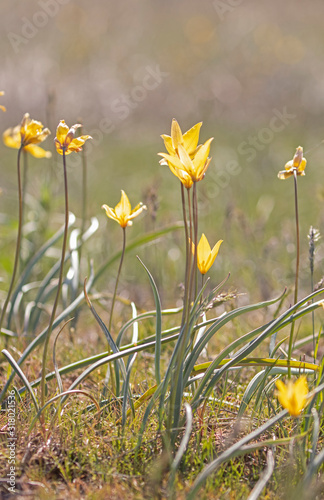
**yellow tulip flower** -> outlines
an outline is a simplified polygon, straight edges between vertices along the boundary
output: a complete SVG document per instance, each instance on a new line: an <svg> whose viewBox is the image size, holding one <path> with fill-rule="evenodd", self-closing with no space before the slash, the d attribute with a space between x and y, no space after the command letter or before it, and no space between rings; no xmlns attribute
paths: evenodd
<svg viewBox="0 0 324 500"><path fill-rule="evenodd" d="M61 155L63 155L63 150L67 156L73 152L78 152L82 151L82 146L84 145L85 141L93 138L89 135L83 135L79 137L75 138L76 130L82 126L81 124L76 124L69 128L65 121L61 120L57 128L56 132L56 136L54 140L57 152Z"/></svg>
<svg viewBox="0 0 324 500"><path fill-rule="evenodd" d="M183 135L179 125L176 119L173 118L171 128L171 136L165 135L161 135L168 153L172 156L178 155L178 146L182 145L191 157L195 154L198 145L200 129L202 125L202 122L200 122L195 125L184 134Z"/></svg>
<svg viewBox="0 0 324 500"><path fill-rule="evenodd" d="M202 122L198 123L183 135L180 127L177 121L173 118L171 129L171 136L162 135L166 148L169 154L163 153L158 153L164 159L159 162L163 165L167 164L174 175L176 175L188 190L192 186L193 182L197 182L203 179L211 160L208 156L213 137L206 141L204 145L198 146L199 134Z"/></svg>
<svg viewBox="0 0 324 500"><path fill-rule="evenodd" d="M286 386L281 380L276 380L276 386L278 390L277 395L279 401L283 407L289 411L290 415L297 417L301 412L307 402L308 388L306 376L302 376L294 383L293 381L289 380Z"/></svg>
<svg viewBox="0 0 324 500"><path fill-rule="evenodd" d="M33 156L37 158L51 158L51 151L46 151L38 145L46 139L50 133L49 129L44 127L41 122L31 119L28 113L26 113L23 118L21 124L7 129L3 134L3 141L6 146L11 148L18 149L21 147Z"/></svg>
<svg viewBox="0 0 324 500"><path fill-rule="evenodd" d="M126 228L128 226L132 225L132 220L139 215L142 211L148 208L140 202L132 211L131 205L127 196L123 190L121 190L121 197L120 202L116 205L114 209L104 204L101 208L105 210L108 217L114 220L119 223L122 228Z"/></svg>
<svg viewBox="0 0 324 500"><path fill-rule="evenodd" d="M0 105L0 109L5 112L6 110L6 108L4 106ZM2 91L0 91L0 96L4 95L4 92Z"/></svg>
<svg viewBox="0 0 324 500"><path fill-rule="evenodd" d="M197 247L197 265L199 270L202 275L206 274L213 264L218 254L221 245L224 240L219 240L215 245L212 250L206 237L204 233L203 233ZM195 250L195 246L192 242L192 248L193 254Z"/></svg>
<svg viewBox="0 0 324 500"><path fill-rule="evenodd" d="M294 171L296 171L297 175L300 176L304 176L305 174L305 169L307 162L307 161L303 156L303 149L300 145L296 150L296 152L293 158L293 159L286 163L285 168L285 170L281 171L279 171L278 176L279 179L286 179L291 176L294 175Z"/></svg>

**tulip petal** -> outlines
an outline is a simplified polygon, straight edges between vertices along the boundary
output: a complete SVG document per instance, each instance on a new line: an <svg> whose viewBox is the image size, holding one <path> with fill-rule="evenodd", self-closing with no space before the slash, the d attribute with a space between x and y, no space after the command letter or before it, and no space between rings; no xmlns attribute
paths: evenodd
<svg viewBox="0 0 324 500"><path fill-rule="evenodd" d="M121 197L120 202L116 205L115 210L116 215L119 219L122 218L127 218L131 213L131 205L127 196L125 192L122 189L121 193Z"/></svg>
<svg viewBox="0 0 324 500"><path fill-rule="evenodd" d="M164 142L165 147L170 155L176 155L176 152L173 147L172 143L172 139L170 136L166 135L161 135L162 138Z"/></svg>
<svg viewBox="0 0 324 500"><path fill-rule="evenodd" d="M172 120L171 129L171 133L172 143L174 150L178 150L177 149L180 144L183 144L183 137L181 129L176 119L174 119Z"/></svg>
<svg viewBox="0 0 324 500"><path fill-rule="evenodd" d="M195 172L193 161L191 160L189 155L182 145L179 145L178 149L179 155L181 162L183 165L183 169L187 171L189 175L194 176Z"/></svg>
<svg viewBox="0 0 324 500"><path fill-rule="evenodd" d="M133 219L139 215L145 210L147 209L146 205L144 205L141 203L137 205L133 211L132 209L132 211L129 217L128 216L128 220L129 222L132 218Z"/></svg>
<svg viewBox="0 0 324 500"><path fill-rule="evenodd" d="M293 175L293 171L292 170L288 171L289 170L282 170L284 171L279 171L278 174L278 178L282 180L284 180L288 178Z"/></svg>
<svg viewBox="0 0 324 500"><path fill-rule="evenodd" d="M194 158L193 159L194 168L196 175L197 179L195 180L201 180L206 170L205 166L209 153L210 149L210 145L213 139L214 138L209 138L202 146L198 151Z"/></svg>
<svg viewBox="0 0 324 500"><path fill-rule="evenodd" d="M20 127L18 124L18 126L11 128L9 128L3 132L3 141L6 146L11 148L18 149L20 149L19 148L21 144Z"/></svg>
<svg viewBox="0 0 324 500"><path fill-rule="evenodd" d="M298 168L298 173L300 173L300 175L304 175L306 174L301 172L304 172L305 168L306 168L307 160L303 157L301 162Z"/></svg>
<svg viewBox="0 0 324 500"><path fill-rule="evenodd" d="M28 144L28 145L24 147L24 150L29 152L30 154L36 158L51 158L52 154L50 151L47 151L42 148L41 147L34 144Z"/></svg>
<svg viewBox="0 0 324 500"><path fill-rule="evenodd" d="M59 124L56 131L56 137L59 142L63 145L65 141L66 136L69 131L69 127L68 126L63 119L59 122Z"/></svg>
<svg viewBox="0 0 324 500"><path fill-rule="evenodd" d="M188 172L184 170L184 166L180 160L177 156L173 156L163 153L159 153L159 155L163 157L163 160L159 163L166 161L171 171L182 183L187 189L190 189L193 183L192 179Z"/></svg>
<svg viewBox="0 0 324 500"><path fill-rule="evenodd" d="M104 204L101 208L105 210L108 217L118 222L118 218L117 218L115 213L114 210L110 207L108 205Z"/></svg>
<svg viewBox="0 0 324 500"><path fill-rule="evenodd" d="M208 241L204 233L203 233L197 247L197 263L199 270L202 274L206 274L210 267L207 262L209 258L211 253L211 249Z"/></svg>
<svg viewBox="0 0 324 500"><path fill-rule="evenodd" d="M183 143L184 147L190 156L193 152L194 152L198 145L200 129L202 125L202 122L199 122L186 132L183 136Z"/></svg>
<svg viewBox="0 0 324 500"><path fill-rule="evenodd" d="M276 380L276 386L278 390L277 395L279 401L282 406L287 409L292 416L296 417L299 415L306 404L307 400L308 390L307 379L303 374L294 384L290 379L286 385L280 380Z"/></svg>
<svg viewBox="0 0 324 500"><path fill-rule="evenodd" d="M219 250L220 247L223 241L224 240L219 240L215 245L212 250L211 253L211 261L212 259L211 265L213 264L218 254Z"/></svg>

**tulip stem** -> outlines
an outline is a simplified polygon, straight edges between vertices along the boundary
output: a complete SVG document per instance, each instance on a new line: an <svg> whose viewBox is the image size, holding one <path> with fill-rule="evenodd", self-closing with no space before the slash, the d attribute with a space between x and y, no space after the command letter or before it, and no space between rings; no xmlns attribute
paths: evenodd
<svg viewBox="0 0 324 500"><path fill-rule="evenodd" d="M13 271L9 288L2 310L0 320L0 333L2 328L2 327L5 316L14 285L20 258L20 251L22 231L23 209L22 183L21 174L21 168L20 164L21 154L23 147L21 145L18 151L17 162L18 191L19 208L18 215L18 230L15 255Z"/></svg>
<svg viewBox="0 0 324 500"><path fill-rule="evenodd" d="M190 253L189 255L190 247L190 243L188 229L188 223L186 211L185 195L184 191L184 187L182 183L180 183L181 189L181 193L182 207L184 224L185 236L186 252L185 275L184 299L184 303L182 319L181 325L182 327L187 320L188 314L188 292L189 284L190 262Z"/></svg>
<svg viewBox="0 0 324 500"><path fill-rule="evenodd" d="M193 188L193 207L194 227L195 249L194 261L195 277L195 298L197 297L198 291L198 271L197 262L198 240L198 214L197 193L197 184L195 181Z"/></svg>
<svg viewBox="0 0 324 500"><path fill-rule="evenodd" d="M198 235L198 215L197 198L197 194L196 181L193 185L192 204L192 209L193 213L192 217L193 221L194 245L194 253L193 266L191 271L190 286L190 301L193 293L194 293L194 300L197 295L198 287L198 283L197 278L198 280L197 269L197 257Z"/></svg>
<svg viewBox="0 0 324 500"><path fill-rule="evenodd" d="M63 155L64 186L65 204L65 224L62 248L61 261L59 276L56 295L53 307L47 332L45 337L43 355L42 362L41 385L41 407L43 407L45 403L45 387L46 365L47 353L49 342L50 337L52 330L56 312L60 296L63 279L64 264L65 258L66 249L68 232L69 210L68 205L68 184L67 180L66 159L65 154L66 148L62 147Z"/></svg>
<svg viewBox="0 0 324 500"><path fill-rule="evenodd" d="M193 228L192 211L190 193L189 188L187 191L188 197L189 217L189 228L190 232L189 236L190 240L189 253L188 261L189 259L188 274L188 283L190 282L189 281L192 269L192 264L193 254L192 250L193 246ZM188 298L189 304L190 306L191 298L191 286L189 283Z"/></svg>
<svg viewBox="0 0 324 500"><path fill-rule="evenodd" d="M294 172L294 184L295 206L295 210L296 232L296 265L295 278L294 301L294 306L297 302L298 298L298 290L299 272L300 250L300 240L299 223L298 200L297 177L297 170L295 167ZM293 321L291 325L290 337L289 338L288 357L288 361L292 360L291 359L293 342L294 334L294 330L295 322ZM291 369L288 365L288 374L289 380L291 377Z"/></svg>
<svg viewBox="0 0 324 500"><path fill-rule="evenodd" d="M118 285L120 276L125 253L126 241L126 229L127 228L123 227L123 244L120 262L117 274L114 292L112 301L110 317L109 324L109 332L111 332L112 323L114 307L116 298L117 290Z"/></svg>
<svg viewBox="0 0 324 500"><path fill-rule="evenodd" d="M22 186L22 234L25 220L25 216L26 210L25 206L26 202L25 203L26 192L28 173L28 158L27 153L24 149L23 152L23 165ZM21 252L20 254L20 270L22 270L23 258L22 260ZM22 236L23 238L23 233Z"/></svg>

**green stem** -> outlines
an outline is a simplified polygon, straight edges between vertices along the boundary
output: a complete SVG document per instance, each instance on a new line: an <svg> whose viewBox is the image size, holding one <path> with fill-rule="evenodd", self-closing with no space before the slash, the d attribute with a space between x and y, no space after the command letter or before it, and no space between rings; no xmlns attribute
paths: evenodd
<svg viewBox="0 0 324 500"><path fill-rule="evenodd" d="M120 262L116 279L115 287L113 297L111 309L109 325L109 332L111 332L111 330L113 315L114 308L119 280L122 266L124 258L126 245L126 229L127 228L123 227L123 244Z"/></svg>
<svg viewBox="0 0 324 500"><path fill-rule="evenodd" d="M201 274L201 288L203 288L205 281L205 274ZM203 298L203 294L200 299L200 303L201 305Z"/></svg>
<svg viewBox="0 0 324 500"><path fill-rule="evenodd" d="M188 320L189 302L189 287L190 265L190 251L191 241L189 238L188 223L186 211L185 195L184 191L184 187L181 182L181 194L182 206L184 225L185 235L186 253L185 276L184 300L183 312L181 326Z"/></svg>
<svg viewBox="0 0 324 500"><path fill-rule="evenodd" d="M14 285L20 258L20 251L22 231L23 209L22 185L21 178L21 169L20 165L21 153L23 149L23 146L21 146L18 151L17 162L18 189L19 208L18 217L18 231L16 245L15 257L13 271L11 280L8 292L2 310L0 320L0 331L1 331L3 323L5 316Z"/></svg>
<svg viewBox="0 0 324 500"><path fill-rule="evenodd" d="M28 169L28 156L27 152L23 149L23 164L22 185L22 234L23 232L23 228L25 220L25 206L26 202L25 201L26 194L27 188L26 190L27 185ZM23 262L23 260L21 254L20 255L20 270L22 270ZM23 233L22 236L23 238Z"/></svg>
<svg viewBox="0 0 324 500"><path fill-rule="evenodd" d="M297 177L297 169L294 169L294 183L295 205L295 211L296 233L296 264L295 279L294 302L294 306L298 300L298 290L299 272L300 250L300 244L299 223L298 200ZM291 325L290 337L289 338L288 356L288 360L291 360L292 349L293 343L295 322L293 321ZM288 366L288 374L289 380L291 377L291 370Z"/></svg>
<svg viewBox="0 0 324 500"><path fill-rule="evenodd" d="M311 293L314 291L314 263L315 241L315 231L313 227L311 225L310 229L309 238L310 239L309 248L310 271ZM315 316L313 311L312 314L312 324L313 346L313 350L314 356L313 354L314 363L316 362L315 349L316 351L315 340ZM312 298L312 303L314 303L314 301Z"/></svg>
<svg viewBox="0 0 324 500"><path fill-rule="evenodd" d="M197 193L196 182L194 182L193 187L192 199L193 221L194 245L194 250L195 248L194 255L193 266L191 271L190 288L190 299L194 293L193 301L196 298L198 289L198 283L197 278L198 280L197 267L197 258L198 236L198 216L197 197Z"/></svg>
<svg viewBox="0 0 324 500"><path fill-rule="evenodd" d="M51 315L48 330L45 338L42 362L41 383L41 407L43 407L45 403L45 387L46 365L47 353L49 342L50 337L52 330L56 312L60 296L63 279L64 263L66 250L68 231L69 212L68 211L68 190L67 175L66 164L65 149L63 146L63 160L64 182L65 206L65 225L62 248L61 261L57 291Z"/></svg>
<svg viewBox="0 0 324 500"><path fill-rule="evenodd" d="M191 286L191 274L193 266L193 257L192 246L194 242L193 239L193 226L192 207L190 194L190 190L188 188L187 193L188 204L189 218L189 236L190 240L189 257L188 277L189 283L188 299L189 301L189 310L190 308L190 304L192 299Z"/></svg>

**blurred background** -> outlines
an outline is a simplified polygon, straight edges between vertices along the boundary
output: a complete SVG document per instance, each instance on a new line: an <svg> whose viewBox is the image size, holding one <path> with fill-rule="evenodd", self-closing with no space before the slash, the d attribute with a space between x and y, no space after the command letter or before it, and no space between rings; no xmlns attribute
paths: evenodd
<svg viewBox="0 0 324 500"><path fill-rule="evenodd" d="M53 131L43 146L51 150L58 120L63 119L70 125L82 120L85 132L94 137L86 146L88 169L88 217L97 216L101 225L88 247L97 265L121 247L121 231L117 224L107 219L100 207L104 203L114 207L120 199L120 189L125 189L133 206L141 200L149 206L148 213L128 230L129 242L140 234L182 220L179 184L167 167L159 166L157 153L165 150L160 134L170 134L171 119L175 116L184 131L203 120L200 143L214 136L211 151L212 161L204 181L199 183L200 227L213 246L219 238L225 240L210 274L214 285L231 272L227 288L244 293L247 301L273 297L294 282L295 251L294 202L293 179L280 181L276 175L293 156L297 146L302 145L308 162L305 177L298 178L301 231L301 294L310 292L307 234L311 225L324 232L323 198L324 108L324 33L323 29L324 3L319 1L200 0L157 1L67 0L10 0L1 4L0 54L1 58L0 89L6 91L0 102L8 108L0 116L2 130L19 123L26 111ZM62 174L61 159L54 154L52 160L29 158L27 189L28 218L30 222L40 219L42 210L50 204L52 216L48 228L63 221ZM175 305L181 294L179 285L183 279L183 231L177 231L158 242L138 251L159 283L164 307ZM2 220L16 227L17 209L15 151L1 145L0 211ZM81 154L68 157L71 211L81 218ZM125 296L132 294L125 283L147 283L134 254L128 256L121 284ZM13 255L6 252L16 236L2 224L2 264L9 275ZM316 254L315 283L323 276L323 247L319 241ZM113 287L116 268L101 281L101 289ZM141 287L134 287L132 299L143 300ZM36 249L25 243L26 257ZM37 226L31 224L30 242Z"/></svg>

